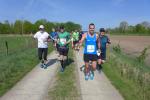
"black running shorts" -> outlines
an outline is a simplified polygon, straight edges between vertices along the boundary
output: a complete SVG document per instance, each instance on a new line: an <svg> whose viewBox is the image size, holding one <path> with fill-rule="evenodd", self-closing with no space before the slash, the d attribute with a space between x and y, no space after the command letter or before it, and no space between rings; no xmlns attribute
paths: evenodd
<svg viewBox="0 0 150 100"><path fill-rule="evenodd" d="M84 62L94 61L97 61L97 55L95 54L84 54L84 58L83 56Z"/></svg>
<svg viewBox="0 0 150 100"><path fill-rule="evenodd" d="M59 50L59 54L65 56L69 55L68 54L69 48L65 47L61 47L60 45Z"/></svg>

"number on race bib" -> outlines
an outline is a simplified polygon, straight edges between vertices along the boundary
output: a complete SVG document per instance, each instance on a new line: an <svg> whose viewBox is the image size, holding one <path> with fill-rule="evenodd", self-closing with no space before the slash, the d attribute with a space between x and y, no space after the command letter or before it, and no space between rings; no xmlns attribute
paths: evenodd
<svg viewBox="0 0 150 100"><path fill-rule="evenodd" d="M60 41L63 45L64 44L66 43L66 39L62 38L61 37Z"/></svg>
<svg viewBox="0 0 150 100"><path fill-rule="evenodd" d="M93 45L87 45L87 52L89 52L90 53L95 51L95 46Z"/></svg>

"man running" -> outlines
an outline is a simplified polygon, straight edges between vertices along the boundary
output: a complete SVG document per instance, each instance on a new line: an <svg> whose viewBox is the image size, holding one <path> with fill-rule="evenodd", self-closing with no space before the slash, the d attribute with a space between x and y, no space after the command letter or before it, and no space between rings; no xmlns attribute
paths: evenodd
<svg viewBox="0 0 150 100"><path fill-rule="evenodd" d="M82 30L80 28L79 33L79 42L82 38L83 33L84 34Z"/></svg>
<svg viewBox="0 0 150 100"><path fill-rule="evenodd" d="M59 51L59 45L57 41L59 32L59 28L57 26L56 30L56 34L57 32L55 43L56 43L56 47L58 54L58 58L60 56Z"/></svg>
<svg viewBox="0 0 150 100"><path fill-rule="evenodd" d="M64 27L62 25L60 28L60 34L59 32L58 37L59 51L60 57L59 58L61 65L61 72L64 72L65 66L65 64L67 60L69 49L70 35L69 33L64 31Z"/></svg>
<svg viewBox="0 0 150 100"><path fill-rule="evenodd" d="M41 68L45 68L46 70L47 66L46 63L47 59L48 47L48 43L49 35L45 30L43 25L40 25L39 27L39 31L35 33L37 34L34 35L34 38L38 40L38 56L40 61L41 59ZM44 54L44 58L43 56Z"/></svg>
<svg viewBox="0 0 150 100"><path fill-rule="evenodd" d="M102 67L101 64L105 63L106 59L106 51L107 45L111 43L109 38L107 38L109 37L105 35L105 29L104 28L100 28L99 32L100 32L99 38L100 38L101 49L101 53L98 57L98 68L99 70L103 68Z"/></svg>
<svg viewBox="0 0 150 100"><path fill-rule="evenodd" d="M78 44L79 42L79 33L76 29L75 32L72 33L72 48L76 49L74 50L79 50Z"/></svg>
<svg viewBox="0 0 150 100"><path fill-rule="evenodd" d="M54 28L52 28L52 32L50 33L50 37L52 40L54 48L55 46L56 48L56 39L58 34L57 33Z"/></svg>
<svg viewBox="0 0 150 100"><path fill-rule="evenodd" d="M94 71L96 70L97 58L97 42L98 44L98 48L100 51L100 43L98 42L99 40L97 39L99 39L95 32L94 33L95 27L96 26L92 23L90 24L89 25L89 31L87 33L83 34L82 38L80 42L80 47L85 39L84 57L82 58L84 58L85 66L85 80L88 80L89 78L90 75L90 79L93 80L94 78ZM89 61L93 62L92 63L91 70L91 72L89 66Z"/></svg>

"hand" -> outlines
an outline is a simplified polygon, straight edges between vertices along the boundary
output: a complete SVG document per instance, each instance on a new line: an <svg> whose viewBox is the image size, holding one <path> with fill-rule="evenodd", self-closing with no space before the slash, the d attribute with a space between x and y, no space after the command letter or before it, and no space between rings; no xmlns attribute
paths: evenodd
<svg viewBox="0 0 150 100"><path fill-rule="evenodd" d="M74 48L74 45L72 45L72 48Z"/></svg>
<svg viewBox="0 0 150 100"><path fill-rule="evenodd" d="M66 42L62 45L65 46L69 43Z"/></svg>
<svg viewBox="0 0 150 100"><path fill-rule="evenodd" d="M52 39L47 39L47 42L50 42L51 40Z"/></svg>
<svg viewBox="0 0 150 100"><path fill-rule="evenodd" d="M82 44L80 42L78 45L79 49L79 51L82 46Z"/></svg>
<svg viewBox="0 0 150 100"><path fill-rule="evenodd" d="M59 40L57 39L53 40L56 42L54 43L59 43Z"/></svg>
<svg viewBox="0 0 150 100"><path fill-rule="evenodd" d="M42 40L44 41L42 42L47 42L47 38Z"/></svg>
<svg viewBox="0 0 150 100"><path fill-rule="evenodd" d="M97 51L97 55L100 56L101 52L101 50L99 48Z"/></svg>
<svg viewBox="0 0 150 100"><path fill-rule="evenodd" d="M57 42L57 39L54 39L55 42Z"/></svg>
<svg viewBox="0 0 150 100"><path fill-rule="evenodd" d="M109 46L108 42L106 45L107 49Z"/></svg>

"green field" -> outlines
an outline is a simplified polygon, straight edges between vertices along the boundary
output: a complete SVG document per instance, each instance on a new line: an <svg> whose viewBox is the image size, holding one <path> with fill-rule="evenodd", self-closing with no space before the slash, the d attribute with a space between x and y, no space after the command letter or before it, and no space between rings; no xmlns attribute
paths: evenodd
<svg viewBox="0 0 150 100"><path fill-rule="evenodd" d="M104 71L106 75L110 80L113 85L118 89L125 99L126 100L150 100L150 66L146 66L145 64L141 63L135 58L132 57L132 58L128 56L120 50L115 49L111 49L111 51L108 50L108 62L103 65L104 67Z"/></svg>
<svg viewBox="0 0 150 100"><path fill-rule="evenodd" d="M38 64L37 49L36 50L37 45L35 41L31 37L11 36L12 37L8 36L9 37L2 36L4 37L0 37L0 96L1 96L13 86L25 75L34 68L36 64ZM6 46L5 42L7 41L8 45L8 55L7 53ZM52 48L49 48L49 54L52 50Z"/></svg>

